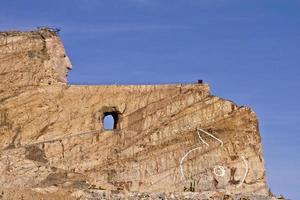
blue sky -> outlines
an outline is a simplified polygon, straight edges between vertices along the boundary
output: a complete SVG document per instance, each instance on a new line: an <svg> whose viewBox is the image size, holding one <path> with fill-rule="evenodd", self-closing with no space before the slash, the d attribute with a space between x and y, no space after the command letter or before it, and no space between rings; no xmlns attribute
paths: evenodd
<svg viewBox="0 0 300 200"><path fill-rule="evenodd" d="M251 106L256 112L260 121L260 130L262 136L269 184L273 192L294 199L300 199L300 155L300 139L299 135L300 127L300 93L300 0L290 0L151 0L12 0L2 0L0 10L0 30L19 29L28 30L38 26L53 26L61 29L61 36L73 65L73 69L69 75L69 81L74 84L138 84L187 83L194 82L198 79L202 79L210 84L213 94L232 100L241 105Z"/></svg>

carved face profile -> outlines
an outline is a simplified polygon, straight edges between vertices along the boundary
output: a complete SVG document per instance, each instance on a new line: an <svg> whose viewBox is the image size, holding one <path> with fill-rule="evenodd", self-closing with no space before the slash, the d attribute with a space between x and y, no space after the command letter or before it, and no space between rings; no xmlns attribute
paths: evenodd
<svg viewBox="0 0 300 200"><path fill-rule="evenodd" d="M52 38L47 38L46 41L47 52L49 56L49 59L46 64L46 67L51 67L54 71L56 75L56 79L60 82L66 83L67 79L68 71L72 69L72 66L70 61L64 49L64 47L62 43L58 37L50 37Z"/></svg>

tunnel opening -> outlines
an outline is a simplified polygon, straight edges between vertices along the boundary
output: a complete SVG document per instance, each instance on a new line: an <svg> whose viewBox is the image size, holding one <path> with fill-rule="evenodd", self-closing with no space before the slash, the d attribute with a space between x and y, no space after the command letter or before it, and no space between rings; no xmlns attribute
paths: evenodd
<svg viewBox="0 0 300 200"><path fill-rule="evenodd" d="M118 128L119 114L118 112L114 111L110 112L104 112L103 119L103 126L105 130L114 130Z"/></svg>

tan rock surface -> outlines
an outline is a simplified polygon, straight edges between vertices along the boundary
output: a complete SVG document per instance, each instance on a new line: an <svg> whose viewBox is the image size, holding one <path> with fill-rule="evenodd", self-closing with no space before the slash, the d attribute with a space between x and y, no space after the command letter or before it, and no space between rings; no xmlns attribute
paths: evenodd
<svg viewBox="0 0 300 200"><path fill-rule="evenodd" d="M46 29L29 32L8 32L0 33L0 172L0 184L6 188L23 188L35 192L55 187L65 195L64 191L77 189L82 192L89 189L97 189L113 191L164 192L203 192L207 191L226 192L233 194L244 193L254 193L260 195L268 195L261 142L256 115L250 108L238 106L232 102L211 95L208 84L146 85L116 85L82 86L68 85L66 81L67 70L71 69L71 65L56 31ZM107 114L115 115L116 127L112 130L105 130L103 126L103 118ZM50 189L47 193L59 194Z"/></svg>

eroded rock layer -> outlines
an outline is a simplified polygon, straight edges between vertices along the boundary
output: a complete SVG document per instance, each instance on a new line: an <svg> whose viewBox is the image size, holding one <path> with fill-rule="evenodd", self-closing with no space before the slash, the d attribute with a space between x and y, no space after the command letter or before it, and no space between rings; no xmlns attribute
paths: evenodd
<svg viewBox="0 0 300 200"><path fill-rule="evenodd" d="M116 85L82 86L68 85L66 81L67 72L71 66L62 44L55 31L46 29L30 32L10 32L0 33L0 176L0 185L6 188L29 188L36 192L47 188L91 190L99 190L131 192L206 192L211 191L235 194L244 193L254 193L258 195L268 195L261 142L256 115L250 108L238 106L230 101L211 95L208 84L146 85ZM114 119L114 127L111 131L104 128L103 118L110 114Z"/></svg>

